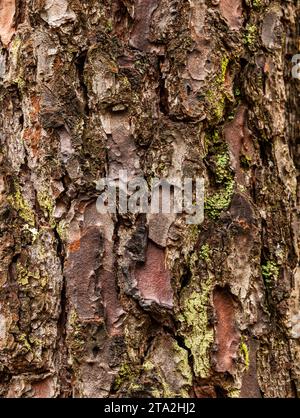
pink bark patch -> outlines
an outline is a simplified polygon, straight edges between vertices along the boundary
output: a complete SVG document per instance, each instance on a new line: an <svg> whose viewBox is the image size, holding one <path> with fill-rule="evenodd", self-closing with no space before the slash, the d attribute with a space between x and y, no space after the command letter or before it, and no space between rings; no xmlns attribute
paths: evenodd
<svg viewBox="0 0 300 418"><path fill-rule="evenodd" d="M234 120L227 124L224 129L225 138L227 143L228 143L231 157L231 163L236 173L237 181L241 184L245 184L245 174L241 167L240 158L243 155L247 155L251 160L255 160L255 150L247 124L247 108L244 106L240 106L237 111Z"/></svg>
<svg viewBox="0 0 300 418"><path fill-rule="evenodd" d="M170 308L173 306L173 291L171 285L171 276L165 265L165 251L149 241L146 256L146 263L137 267L135 273L137 283L137 287L141 296L145 302L155 302L160 305Z"/></svg>
<svg viewBox="0 0 300 418"><path fill-rule="evenodd" d="M220 10L222 15L225 19L230 29L236 30L240 28L241 28L242 24L243 24L242 13L242 1L240 0L220 0Z"/></svg>
<svg viewBox="0 0 300 418"><path fill-rule="evenodd" d="M158 0L135 0L135 24L131 35L130 42L131 46L141 50L146 50L149 45L149 39L150 25L153 12L155 11L159 3Z"/></svg>
<svg viewBox="0 0 300 418"><path fill-rule="evenodd" d="M40 381L32 383L32 387L34 390L34 398L52 398L54 395L54 384L53 379L50 377Z"/></svg>
<svg viewBox="0 0 300 418"><path fill-rule="evenodd" d="M15 1L16 0L0 0L0 39L4 46L8 45L15 31L14 24L14 17L16 8Z"/></svg>
<svg viewBox="0 0 300 418"><path fill-rule="evenodd" d="M240 338L235 321L235 311L232 297L226 289L218 288L214 291L213 300L217 322L215 328L215 342L217 346L217 351L214 357L215 363L215 371L222 372L230 371L233 365L233 361L237 356L239 346Z"/></svg>

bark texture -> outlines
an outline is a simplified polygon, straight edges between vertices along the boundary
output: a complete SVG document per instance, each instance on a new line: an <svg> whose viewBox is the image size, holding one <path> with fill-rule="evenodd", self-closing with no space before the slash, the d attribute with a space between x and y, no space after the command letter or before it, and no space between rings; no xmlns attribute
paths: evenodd
<svg viewBox="0 0 300 418"><path fill-rule="evenodd" d="M299 8L295 0L0 0L0 138L1 142L0 279L0 396L5 397L296 397L300 392L300 336L299 201L299 102L300 82L291 76L291 57L299 51ZM199 226L186 226L182 216L99 215L96 210L96 180L107 175L115 175L121 169L146 177L198 176L206 179L205 222Z"/></svg>

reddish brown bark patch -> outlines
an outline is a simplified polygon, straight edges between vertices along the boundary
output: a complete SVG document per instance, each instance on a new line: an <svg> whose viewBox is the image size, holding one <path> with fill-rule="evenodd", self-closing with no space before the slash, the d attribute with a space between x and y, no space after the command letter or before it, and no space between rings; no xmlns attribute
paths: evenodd
<svg viewBox="0 0 300 418"><path fill-rule="evenodd" d="M14 24L14 18L16 9L15 0L0 0L0 34L1 42L6 46L8 45L15 31Z"/></svg>
<svg viewBox="0 0 300 418"><path fill-rule="evenodd" d="M215 342L217 346L217 350L214 355L215 371L222 372L230 371L232 368L234 359L237 358L240 337L236 327L235 318L235 311L233 299L228 290L221 288L216 288L214 291L213 300L216 317L215 336Z"/></svg>
<svg viewBox="0 0 300 418"><path fill-rule="evenodd" d="M100 274L100 282L101 294L103 302L104 308L106 325L110 335L118 335L122 334L122 325L124 314L122 307L118 298L118 293L117 289L115 273L110 271L102 270Z"/></svg>
<svg viewBox="0 0 300 418"><path fill-rule="evenodd" d="M24 141L28 144L32 151L33 156L35 156L38 154L40 141L41 139L41 131L42 133L41 126L37 125L30 128L25 129L24 132L23 137Z"/></svg>
<svg viewBox="0 0 300 418"><path fill-rule="evenodd" d="M154 302L162 306L171 308L173 305L173 291L171 285L171 277L170 273L165 266L165 251L155 245L150 241L149 241L146 253L146 261L144 265L139 265L136 269L135 274L137 282L137 288L142 299L147 303Z"/></svg>
<svg viewBox="0 0 300 418"><path fill-rule="evenodd" d="M252 339L247 342L247 346L249 347L249 368L245 373L243 377L242 383L241 394L240 393L241 398L261 398L261 394L258 382L257 374L256 353L257 355L258 342Z"/></svg>
<svg viewBox="0 0 300 418"><path fill-rule="evenodd" d="M228 142L230 153L231 159L231 163L236 173L238 183L243 184L245 183L244 174L243 170L241 166L241 157L243 156L249 158L249 160L254 161L256 157L254 146L252 140L247 124L246 115L247 117L247 108L244 106L240 106L237 111L234 120L226 125L224 129L224 133L227 144Z"/></svg>
<svg viewBox="0 0 300 418"><path fill-rule="evenodd" d="M65 266L65 272L67 283L68 294L71 299L80 319L85 319L85 320L97 317L97 309L95 301L96 297L95 291L97 287L97 272L100 266L100 249L102 246L102 238L99 228L95 226L96 227L89 227L84 231L79 243L76 241L72 243L69 249L70 253Z"/></svg>
<svg viewBox="0 0 300 418"><path fill-rule="evenodd" d="M50 377L37 382L31 384L34 391L34 398L51 398L54 396L53 383L53 379Z"/></svg>
<svg viewBox="0 0 300 418"><path fill-rule="evenodd" d="M76 308L78 315L81 320L97 319L104 315L107 327L110 333L116 335L119 331L119 321L123 313L118 298L115 275L113 271L109 271L105 265L101 267L103 263L103 257L108 257L105 251L107 242L103 240L99 227L95 226L90 226L84 230L80 239L72 242L68 247L69 255L65 267L65 272L67 280L68 295L71 299L72 303Z"/></svg>
<svg viewBox="0 0 300 418"><path fill-rule="evenodd" d="M130 42L131 46L141 50L146 51L150 43L149 38L151 18L153 13L156 9L158 5L158 0L135 0L135 24L131 35Z"/></svg>
<svg viewBox="0 0 300 418"><path fill-rule="evenodd" d="M216 395L215 388L212 386L196 386L194 387L195 397L198 398L214 398L218 397Z"/></svg>
<svg viewBox="0 0 300 418"><path fill-rule="evenodd" d="M242 24L243 24L242 13L242 1L240 0L220 0L220 10L222 15L225 19L227 22L230 29L236 30L240 28L241 28Z"/></svg>

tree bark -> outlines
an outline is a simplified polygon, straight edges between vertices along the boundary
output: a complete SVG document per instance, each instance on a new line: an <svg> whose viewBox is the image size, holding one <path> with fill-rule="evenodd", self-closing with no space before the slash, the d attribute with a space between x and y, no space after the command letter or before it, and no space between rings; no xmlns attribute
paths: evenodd
<svg viewBox="0 0 300 418"><path fill-rule="evenodd" d="M300 366L299 171L299 101L300 81L292 78L292 56L298 53L299 6L297 0L181 0L0 0L0 96L1 184L0 343L0 397L297 397L300 392ZM146 178L175 176L190 177L196 176L205 178L205 221L200 225L186 225L182 216L115 214L100 215L96 209L97 191L95 182L107 175L115 175L120 169Z"/></svg>

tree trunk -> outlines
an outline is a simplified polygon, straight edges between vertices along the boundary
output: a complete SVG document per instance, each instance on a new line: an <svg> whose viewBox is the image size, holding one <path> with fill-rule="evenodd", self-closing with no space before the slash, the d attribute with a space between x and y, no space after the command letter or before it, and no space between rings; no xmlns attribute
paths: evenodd
<svg viewBox="0 0 300 418"><path fill-rule="evenodd" d="M0 313L0 396L5 397L295 397L300 393L300 326L299 211L299 108L300 81L292 78L292 56L298 53L297 25L300 17L296 0L113 0L0 0L0 36L2 45L0 59L1 218ZM154 177L203 177L205 181L205 219L201 225L186 225L183 215L100 214L95 206L98 196L96 182L107 175L114 176L120 169L149 180Z"/></svg>

